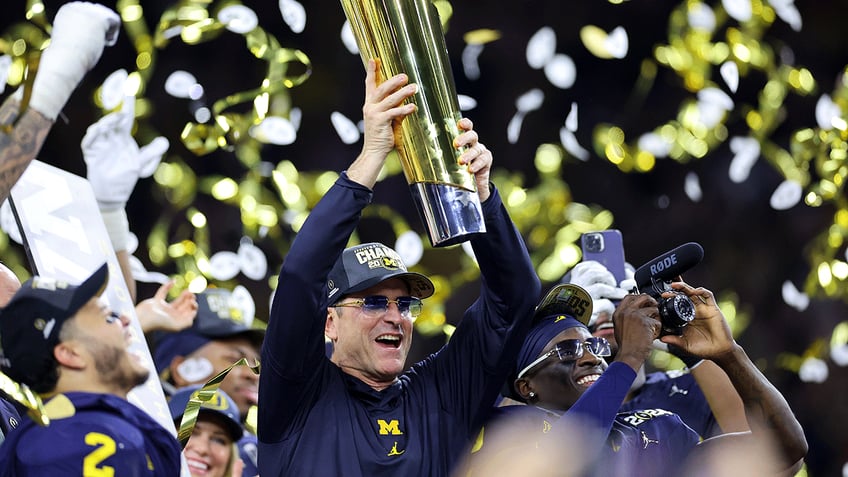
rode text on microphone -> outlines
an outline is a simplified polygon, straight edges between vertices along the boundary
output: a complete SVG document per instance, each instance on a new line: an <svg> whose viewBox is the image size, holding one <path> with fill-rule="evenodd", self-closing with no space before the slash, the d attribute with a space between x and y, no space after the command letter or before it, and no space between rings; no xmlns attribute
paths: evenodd
<svg viewBox="0 0 848 477"><path fill-rule="evenodd" d="M639 292L647 293L657 300L663 328L662 334L680 334L683 327L693 319L695 314L694 305L686 295L671 289L670 283L683 273L698 264L703 259L704 251L700 244L690 241L654 258L637 269L634 276ZM662 292L673 291L675 295L669 298L662 298Z"/></svg>

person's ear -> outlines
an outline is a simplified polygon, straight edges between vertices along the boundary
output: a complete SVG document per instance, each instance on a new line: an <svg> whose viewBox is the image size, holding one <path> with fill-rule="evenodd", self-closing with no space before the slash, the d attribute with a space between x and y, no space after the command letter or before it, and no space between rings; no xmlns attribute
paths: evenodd
<svg viewBox="0 0 848 477"><path fill-rule="evenodd" d="M80 370L85 368L87 364L85 359L77 345L72 341L68 342L61 342L56 345L53 350L54 359L62 366L73 369Z"/></svg>
<svg viewBox="0 0 848 477"><path fill-rule="evenodd" d="M339 318L336 309L329 306L327 310L327 315L325 323L325 336L334 342L338 339L338 331L336 326L336 322Z"/></svg>
<svg viewBox="0 0 848 477"><path fill-rule="evenodd" d="M534 392L532 387L530 383L527 379L521 378L514 381L514 386L516 391L525 401L529 403L538 400L538 395Z"/></svg>

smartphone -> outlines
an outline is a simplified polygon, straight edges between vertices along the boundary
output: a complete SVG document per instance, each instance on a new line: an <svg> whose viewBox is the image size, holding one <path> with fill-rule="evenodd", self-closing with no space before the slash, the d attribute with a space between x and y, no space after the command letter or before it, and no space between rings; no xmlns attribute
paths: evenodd
<svg viewBox="0 0 848 477"><path fill-rule="evenodd" d="M626 278L625 273L625 257L622 234L618 229L609 229L607 230L592 232L588 232L581 235L581 246L584 261L593 260L603 264L613 275L619 284Z"/></svg>

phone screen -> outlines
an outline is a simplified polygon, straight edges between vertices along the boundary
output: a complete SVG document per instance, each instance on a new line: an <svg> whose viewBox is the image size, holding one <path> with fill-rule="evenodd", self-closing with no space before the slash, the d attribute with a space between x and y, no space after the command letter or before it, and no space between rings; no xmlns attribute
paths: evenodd
<svg viewBox="0 0 848 477"><path fill-rule="evenodd" d="M581 248L583 252L583 261L594 260L604 265L613 275L619 284L626 278L625 273L625 258L622 235L620 231L616 229L611 229L602 231L584 233L581 237Z"/></svg>

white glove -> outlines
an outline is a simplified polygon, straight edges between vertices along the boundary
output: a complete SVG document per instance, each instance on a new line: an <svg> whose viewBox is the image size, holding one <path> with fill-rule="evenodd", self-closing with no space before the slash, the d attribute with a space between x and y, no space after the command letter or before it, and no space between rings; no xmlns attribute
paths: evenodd
<svg viewBox="0 0 848 477"><path fill-rule="evenodd" d="M577 263L571 271L570 283L575 284L583 288L589 293L593 300L605 299L616 300L620 300L628 293L628 289L619 288L616 280L613 274L603 265L597 261L589 260Z"/></svg>
<svg viewBox="0 0 848 477"><path fill-rule="evenodd" d="M92 187L114 250L127 250L129 239L129 226L124 208L139 178L151 176L170 146L168 140L163 137L158 137L140 149L131 133L134 120L134 108L135 98L131 96L125 99L121 110L109 114L89 126L81 143L82 152L87 168L87 177Z"/></svg>
<svg viewBox="0 0 848 477"><path fill-rule="evenodd" d="M130 96L125 99L121 110L109 114L89 126L81 143L82 152L87 168L87 177L92 186L96 198L101 211L123 209L131 194L139 178L148 177L153 174L169 146L168 140L163 137L157 137L147 145L140 148L132 135L132 128L134 120L134 106L135 98Z"/></svg>
<svg viewBox="0 0 848 477"><path fill-rule="evenodd" d="M64 5L58 10L53 23L50 45L42 53L32 90L29 106L51 120L55 120L72 93L84 76L98 61L105 46L111 46L116 42L120 24L120 18L114 11L102 5L86 2L72 2ZM20 101L23 96L23 88L19 88L14 95Z"/></svg>

